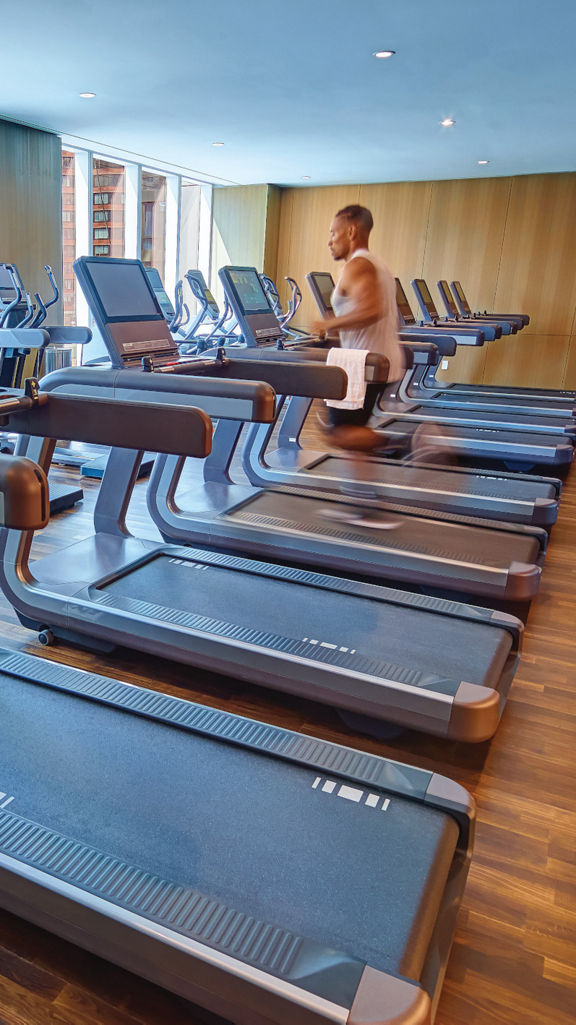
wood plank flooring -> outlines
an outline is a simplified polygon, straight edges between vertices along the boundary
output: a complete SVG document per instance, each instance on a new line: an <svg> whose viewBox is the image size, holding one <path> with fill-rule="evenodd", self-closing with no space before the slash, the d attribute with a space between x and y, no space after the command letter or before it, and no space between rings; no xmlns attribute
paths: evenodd
<svg viewBox="0 0 576 1025"><path fill-rule="evenodd" d="M565 486L559 522L553 531L540 596L534 605L525 634L524 653L498 733L490 744L466 747L411 732L384 744L350 732L330 708L125 650L101 658L61 645L48 649L40 647L34 635L20 627L9 605L0 597L0 644L90 669L307 733L418 765L451 776L474 793L479 811L474 855L436 1021L438 1025L575 1025L576 1007L576 472ZM0 911L0 1025L221 1025L221 1020L6 913ZM84 506L54 519L35 544L34 552L54 550L88 534L97 484L87 482ZM145 512L145 483L138 483L130 522L148 536L156 536ZM78 479L74 471L58 472L57 479Z"/></svg>

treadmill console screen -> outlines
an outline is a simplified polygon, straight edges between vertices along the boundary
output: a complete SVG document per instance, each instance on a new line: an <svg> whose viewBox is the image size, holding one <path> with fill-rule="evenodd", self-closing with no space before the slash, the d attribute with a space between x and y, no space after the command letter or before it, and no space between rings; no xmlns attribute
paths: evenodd
<svg viewBox="0 0 576 1025"><path fill-rule="evenodd" d="M471 309L466 298L461 285L459 281L453 281L452 283L453 287L457 293L463 308L467 314L471 314Z"/></svg>
<svg viewBox="0 0 576 1025"><path fill-rule="evenodd" d="M325 310L328 314L333 312L332 303L332 296L335 288L335 284L331 274L327 273L314 273L313 278L316 288Z"/></svg>
<svg viewBox="0 0 576 1025"><path fill-rule="evenodd" d="M146 267L146 273L148 280L152 287L157 300L167 320L171 320L175 315L175 311L170 299L164 288L160 274L156 268L150 268Z"/></svg>
<svg viewBox="0 0 576 1025"><path fill-rule="evenodd" d="M446 304L452 316L457 317L458 315L458 311L452 295L447 280L438 281L438 286L443 294Z"/></svg>
<svg viewBox="0 0 576 1025"><path fill-rule="evenodd" d="M108 261L96 258L90 262L91 277L107 319L126 318L148 319L159 317L159 312L154 300L154 295L148 282L143 266L139 263Z"/></svg>
<svg viewBox="0 0 576 1025"><path fill-rule="evenodd" d="M229 277L235 289L239 301L246 315L265 312L270 313L270 305L256 270L251 268L237 270L229 270Z"/></svg>
<svg viewBox="0 0 576 1025"><path fill-rule="evenodd" d="M398 278L396 278L396 299L398 310L403 320L404 324L409 324L416 323L406 295L404 290Z"/></svg>
<svg viewBox="0 0 576 1025"><path fill-rule="evenodd" d="M438 313L435 306L430 292L424 279L416 279L416 284L418 287L425 305L430 315L434 317L438 317Z"/></svg>

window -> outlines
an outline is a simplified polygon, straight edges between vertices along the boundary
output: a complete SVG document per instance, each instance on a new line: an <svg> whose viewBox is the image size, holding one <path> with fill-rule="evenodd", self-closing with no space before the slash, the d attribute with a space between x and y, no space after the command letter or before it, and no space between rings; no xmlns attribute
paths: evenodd
<svg viewBox="0 0 576 1025"><path fill-rule="evenodd" d="M62 155L62 244L63 274L64 281L63 308L63 317L65 326L73 326L76 322L76 285L72 267L76 255L75 202L75 190L76 158L74 152L63 150Z"/></svg>
<svg viewBox="0 0 576 1025"><path fill-rule="evenodd" d="M164 277L165 261L166 215L166 192L167 184L165 175L142 170L141 191L142 198L141 221L140 257L144 265L156 267Z"/></svg>
<svg viewBox="0 0 576 1025"><path fill-rule="evenodd" d="M92 214L94 223L110 225L110 230L106 227L95 227L93 233L93 239L107 240L107 245L94 245L94 255L108 255L116 257L123 257L125 244L125 219L124 215L125 169L123 165L101 157L94 157L92 168L93 192ZM103 205L111 208L107 210L100 210ZM101 187L106 191L98 191Z"/></svg>

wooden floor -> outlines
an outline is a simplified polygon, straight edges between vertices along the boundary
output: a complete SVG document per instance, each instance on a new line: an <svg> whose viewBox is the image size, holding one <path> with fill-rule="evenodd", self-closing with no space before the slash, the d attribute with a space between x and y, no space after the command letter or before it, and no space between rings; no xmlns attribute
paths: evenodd
<svg viewBox="0 0 576 1025"><path fill-rule="evenodd" d="M479 810L475 850L437 1019L437 1025L575 1025L576 1009L576 471L564 491L559 522L553 532L541 590L526 629L523 658L498 732L492 743L469 748L408 732L392 743L377 743L350 732L328 708L123 650L105 658L61 646L42 650L33 635L19 626L9 605L0 597L0 643L90 669L341 743L398 759L451 776L474 793ZM10 915L0 912L0 1025L214 1025L221 1020ZM35 544L34 552L53 550L88 534L96 484L87 484L84 505L55 519ZM137 486L133 523L154 537L144 509L144 483Z"/></svg>

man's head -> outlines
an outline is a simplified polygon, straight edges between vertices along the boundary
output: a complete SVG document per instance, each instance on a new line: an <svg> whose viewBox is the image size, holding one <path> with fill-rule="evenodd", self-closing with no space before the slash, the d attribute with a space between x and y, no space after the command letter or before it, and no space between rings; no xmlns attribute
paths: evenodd
<svg viewBox="0 0 576 1025"><path fill-rule="evenodd" d="M353 204L342 209L335 215L330 226L329 248L334 260L347 259L357 248L367 248L370 232L373 226L372 214L368 209L357 204Z"/></svg>

